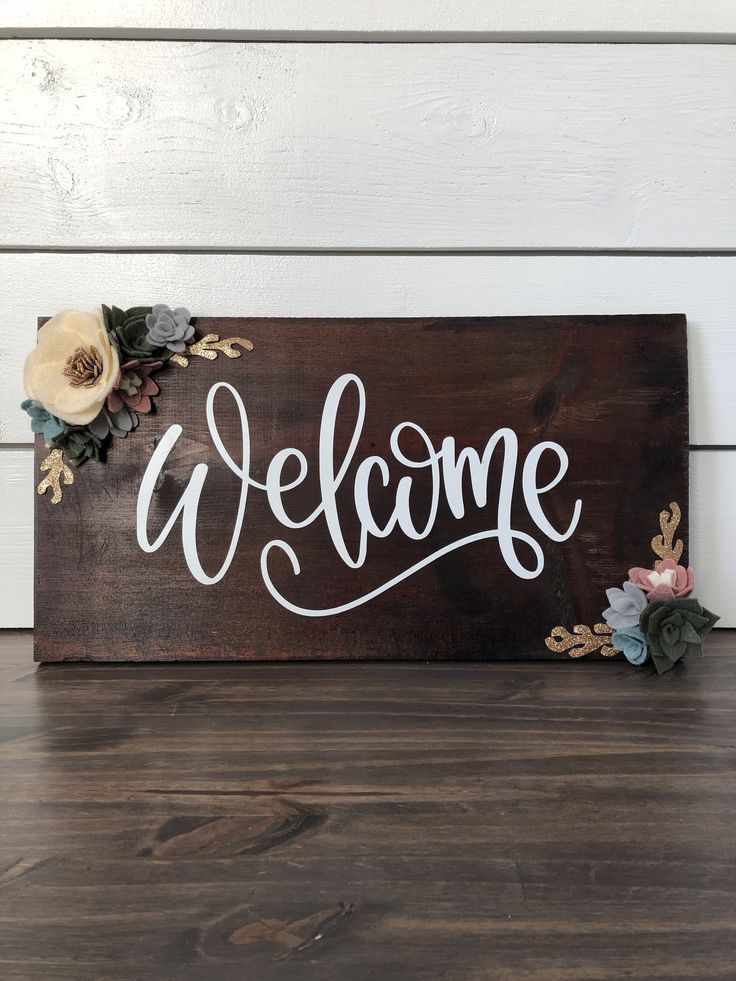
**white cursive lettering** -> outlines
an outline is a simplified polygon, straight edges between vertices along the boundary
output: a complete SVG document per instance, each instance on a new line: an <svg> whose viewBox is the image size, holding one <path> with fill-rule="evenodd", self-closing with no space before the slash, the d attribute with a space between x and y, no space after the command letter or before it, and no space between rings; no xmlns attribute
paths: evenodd
<svg viewBox="0 0 736 981"><path fill-rule="evenodd" d="M286 528L298 531L324 516L326 528L339 559L349 568L361 568L367 560L369 538L385 538L397 531L410 540L420 541L432 534L443 493L454 519L463 519L467 509L463 491L463 477L468 472L474 504L479 511L487 507L490 464L495 455L500 455L501 472L495 527L460 538L436 550L367 593L332 608L311 609L295 605L274 585L269 569L269 557L275 549L286 555L296 576L302 573L297 554L288 542L278 539L268 542L261 551L261 575L269 594L287 610L306 617L333 616L367 603L446 554L481 540L496 540L507 568L524 581L538 577L544 569L544 554L538 540L513 527L512 506L519 451L516 433L504 427L491 434L481 454L471 446L457 450L454 436L446 436L437 450L428 434L414 422L403 422L394 427L388 442L394 462L412 473L423 472L431 483L430 505L422 517L412 512L413 474L402 475L396 485L393 511L382 527L372 513L370 487L377 482L386 490L392 471L383 456L369 455L357 465L352 490L353 503L360 528L356 554L352 554L344 536L336 496L355 458L366 416L366 395L362 381L350 372L335 380L326 398L321 419L318 455L320 500L306 517L296 518L288 512L283 498L305 481L310 467L304 452L287 446L272 456L263 485L250 476L251 443L247 411L239 391L223 381L213 385L207 397L206 416L210 436L219 455L240 484L238 507L225 560L214 575L208 575L202 567L196 543L197 512L208 471L207 464L196 464L185 490L154 542L148 536L149 511L155 486L183 429L172 425L156 447L140 485L137 506L137 534L139 546L146 552L155 552L164 544L180 516L183 556L193 577L204 585L214 585L224 577L234 558L243 527L249 488L265 493L274 518ZM568 455L561 445L547 440L531 448L524 461L521 477L521 490L527 513L542 535L559 544L572 537L582 514L582 500L577 500L565 531L555 529L541 506L540 497L558 486L569 469ZM236 462L226 449L216 424L215 397L221 389L235 401L242 439L241 459ZM335 461L336 421L349 388L358 396L349 444L337 467ZM539 487L538 472L543 455L552 453L558 463L554 478ZM409 457L401 448L402 434L412 432L423 446L418 457ZM290 461L296 461L299 470L294 478L284 482L283 473ZM530 550L531 562L525 565L516 551L520 542Z"/></svg>

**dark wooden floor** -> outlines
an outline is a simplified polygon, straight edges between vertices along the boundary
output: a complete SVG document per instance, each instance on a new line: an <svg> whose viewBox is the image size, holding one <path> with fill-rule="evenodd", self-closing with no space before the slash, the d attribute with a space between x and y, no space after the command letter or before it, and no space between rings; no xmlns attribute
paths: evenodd
<svg viewBox="0 0 736 981"><path fill-rule="evenodd" d="M721 631L708 638L709 656L661 678L618 661L590 663L183 665L32 665L30 634L0 634L2 725L0 811L0 974L5 981L109 979L255 981L274 979L474 979L735 978L736 970L736 634Z"/></svg>

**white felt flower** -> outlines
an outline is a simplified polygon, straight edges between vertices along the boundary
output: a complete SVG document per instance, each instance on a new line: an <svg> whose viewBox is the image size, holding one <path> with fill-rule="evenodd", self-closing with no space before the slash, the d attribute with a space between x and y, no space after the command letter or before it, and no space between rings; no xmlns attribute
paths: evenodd
<svg viewBox="0 0 736 981"><path fill-rule="evenodd" d="M100 312L90 312L67 310L55 316L38 330L36 346L27 357L24 370L24 385L27 395L41 403L49 413L72 425L86 425L99 414L119 375L119 360L117 351L110 341Z"/></svg>

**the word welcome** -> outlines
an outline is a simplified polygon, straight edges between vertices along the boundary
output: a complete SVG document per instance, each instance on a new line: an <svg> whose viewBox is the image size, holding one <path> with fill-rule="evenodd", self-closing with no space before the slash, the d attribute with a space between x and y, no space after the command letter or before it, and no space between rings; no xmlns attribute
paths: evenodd
<svg viewBox="0 0 736 981"><path fill-rule="evenodd" d="M196 543L198 506L209 468L204 462L195 466L187 486L158 536L151 542L148 536L148 514L157 480L183 429L172 425L156 447L141 482L137 505L137 538L141 549L150 553L160 549L181 516L181 535L184 558L194 579L207 586L223 579L233 561L243 527L249 490L265 492L273 515L286 529L302 529L322 517L337 555L348 568L361 568L367 560L369 538L386 538L395 532L417 542L428 537L434 526L442 494L453 516L460 521L467 513L462 481L467 468L475 508L487 507L489 470L494 454L502 453L496 527L458 539L431 554L365 594L330 609L309 609L292 604L275 586L269 572L269 557L274 548L286 554L296 575L302 572L296 553L289 543L278 539L268 542L261 551L261 573L268 592L284 607L299 615L314 617L336 615L366 603L451 551L484 539L496 539L506 566L517 577L528 580L540 576L544 566L544 554L538 540L512 526L512 498L519 460L517 435L509 428L500 428L490 436L482 453L469 446L458 450L454 436L446 435L438 449L424 430L413 422L401 422L391 431L389 444L393 461L408 471L396 483L394 508L385 524L378 523L371 508L370 487L376 480L386 489L390 480L389 463L379 455L369 455L358 464L353 480L352 500L360 528L358 542L351 548L344 537L336 495L353 463L366 417L366 393L362 382L355 374L344 374L334 382L325 400L320 425L318 463L320 498L313 511L301 519L289 515L287 495L304 481L310 468L304 453L296 448L284 448L272 456L263 485L250 475L251 442L247 412L239 391L223 381L211 387L206 402L206 420L216 451L241 484L237 509L226 558L215 575L207 575L201 564ZM576 500L569 524L563 532L551 526L539 498L558 485L568 471L568 454L558 443L547 441L535 445L527 454L521 472L521 487L526 511L542 535L557 543L570 539L581 517L582 501ZM231 395L239 415L243 448L238 461L223 446L216 419L215 400L220 390ZM335 434L346 391L352 388L358 399L351 439L342 459L335 462ZM429 508L419 516L412 507L413 472L420 471L432 484ZM555 476L543 486L538 486L537 473L543 454L554 454L557 464ZM402 433L412 431L424 448L419 458L409 457L401 450ZM531 563L525 566L516 551L520 542L531 551ZM297 464L297 476L284 481L284 470Z"/></svg>

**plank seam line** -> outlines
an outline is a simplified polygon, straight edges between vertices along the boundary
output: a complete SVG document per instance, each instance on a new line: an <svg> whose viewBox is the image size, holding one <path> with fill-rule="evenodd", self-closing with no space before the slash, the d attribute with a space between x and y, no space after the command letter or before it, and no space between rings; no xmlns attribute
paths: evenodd
<svg viewBox="0 0 736 981"><path fill-rule="evenodd" d="M228 43L266 42L279 43L352 44L461 44L468 43L519 44L621 44L656 45L668 44L691 45L730 45L736 43L736 31L719 32L595 31L498 31L488 30L466 31L422 31L320 30L316 29L294 30L263 30L159 28L121 28L65 27L17 28L0 26L0 39L15 40L165 41L170 42L202 41Z"/></svg>
<svg viewBox="0 0 736 981"><path fill-rule="evenodd" d="M622 256L641 257L736 257L736 249L716 248L708 249L658 248L633 249L625 248L474 248L394 248L390 247L362 248L276 247L226 246L179 247L175 246L68 246L0 245L0 254L46 254L69 255L99 254L138 255L245 255L308 256L416 256L420 257L469 256L512 256L535 257L551 256L590 257Z"/></svg>

